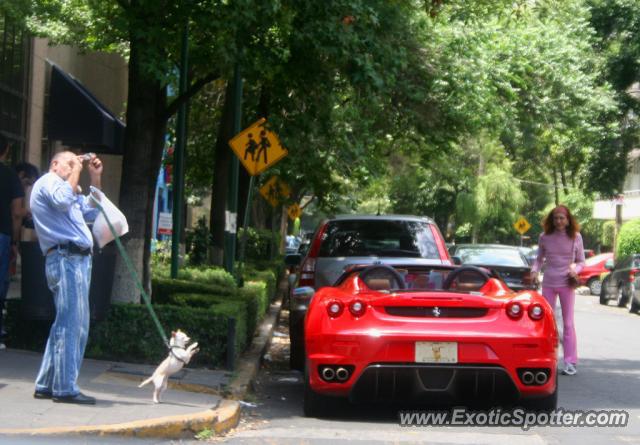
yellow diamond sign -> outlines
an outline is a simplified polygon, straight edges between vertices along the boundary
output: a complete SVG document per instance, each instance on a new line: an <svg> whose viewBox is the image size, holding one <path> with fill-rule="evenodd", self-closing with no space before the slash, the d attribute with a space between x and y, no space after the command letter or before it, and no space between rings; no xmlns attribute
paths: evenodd
<svg viewBox="0 0 640 445"><path fill-rule="evenodd" d="M268 125L265 119L262 118L235 136L229 143L232 149L250 175L254 176L261 173L284 157L288 154L287 150L283 148L276 134L268 129Z"/></svg>
<svg viewBox="0 0 640 445"><path fill-rule="evenodd" d="M528 231L531 227L530 223L522 216L520 216L520 218L514 223L514 227L516 231L522 235Z"/></svg>
<svg viewBox="0 0 640 445"><path fill-rule="evenodd" d="M272 207L276 207L280 202L290 196L290 190L288 185L277 176L272 176L259 190L260 194L269 202Z"/></svg>
<svg viewBox="0 0 640 445"><path fill-rule="evenodd" d="M302 211L300 207L297 203L294 203L287 208L287 213L289 217L292 221L294 221L301 215Z"/></svg>

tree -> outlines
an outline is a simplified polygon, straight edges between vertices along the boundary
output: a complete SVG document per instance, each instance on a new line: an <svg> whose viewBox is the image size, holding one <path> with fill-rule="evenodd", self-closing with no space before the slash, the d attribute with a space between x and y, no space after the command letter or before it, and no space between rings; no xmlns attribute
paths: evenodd
<svg viewBox="0 0 640 445"><path fill-rule="evenodd" d="M90 50L117 51L126 56L129 62L129 91L126 116L127 126L121 185L120 207L130 220L130 236L125 240L125 245L135 264L142 269L141 277L148 287L150 278L149 263L149 248L155 180L163 151L168 119L174 115L179 106L212 80L229 77L233 64L239 60L237 48L240 42L265 33L277 19L280 10L276 5L245 0L230 4L224 1L208 0L177 1L113 0L58 0L38 1L20 0L22 11L26 16L26 22L34 32L47 36L55 43L66 43ZM187 23L189 25L190 47L190 84L185 94L175 97L167 97L167 87L175 83L180 37ZM128 293L135 288L121 263L117 268L114 289L114 299L137 300L137 296Z"/></svg>

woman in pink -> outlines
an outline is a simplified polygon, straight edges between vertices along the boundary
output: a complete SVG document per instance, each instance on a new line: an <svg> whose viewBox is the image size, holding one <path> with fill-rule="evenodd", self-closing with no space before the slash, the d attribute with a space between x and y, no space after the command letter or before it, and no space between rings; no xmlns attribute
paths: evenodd
<svg viewBox="0 0 640 445"><path fill-rule="evenodd" d="M577 342L574 321L574 311L575 295L574 290L568 283L569 276L575 276L582 270L585 261L583 243L579 230L579 225L567 207L563 205L559 205L551 211L543 221L544 233L540 235L537 259L532 268L532 273L537 274L545 263L544 275L542 285L542 293L552 307L555 308L556 297L559 296L562 310L563 324L563 345L565 367L562 374L574 376L577 372Z"/></svg>

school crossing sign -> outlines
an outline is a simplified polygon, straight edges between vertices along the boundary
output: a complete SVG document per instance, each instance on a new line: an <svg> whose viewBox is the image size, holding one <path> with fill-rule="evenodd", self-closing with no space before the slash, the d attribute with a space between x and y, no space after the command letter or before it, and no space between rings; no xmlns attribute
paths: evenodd
<svg viewBox="0 0 640 445"><path fill-rule="evenodd" d="M273 176L259 189L259 193L268 201L271 206L275 208L280 202L287 199L291 194L289 186L282 180L278 176Z"/></svg>
<svg viewBox="0 0 640 445"><path fill-rule="evenodd" d="M282 146L276 134L269 130L266 119L262 118L235 136L235 137L228 142L232 149L250 175L254 176L258 175L287 155L288 151Z"/></svg>
<svg viewBox="0 0 640 445"><path fill-rule="evenodd" d="M522 235L528 231L531 227L530 223L522 216L520 216L520 218L514 223L514 227L516 231Z"/></svg>

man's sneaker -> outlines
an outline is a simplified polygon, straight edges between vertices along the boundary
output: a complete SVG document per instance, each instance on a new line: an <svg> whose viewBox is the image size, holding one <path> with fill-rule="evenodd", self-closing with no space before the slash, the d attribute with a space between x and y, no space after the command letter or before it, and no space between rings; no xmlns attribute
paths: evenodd
<svg viewBox="0 0 640 445"><path fill-rule="evenodd" d="M567 363L569 364L566 364L564 369L562 372L562 374L571 376L577 374L577 370L575 365L571 363Z"/></svg>
<svg viewBox="0 0 640 445"><path fill-rule="evenodd" d="M2 350L6 349L6 348L5 344L0 342L0 350Z"/></svg>

